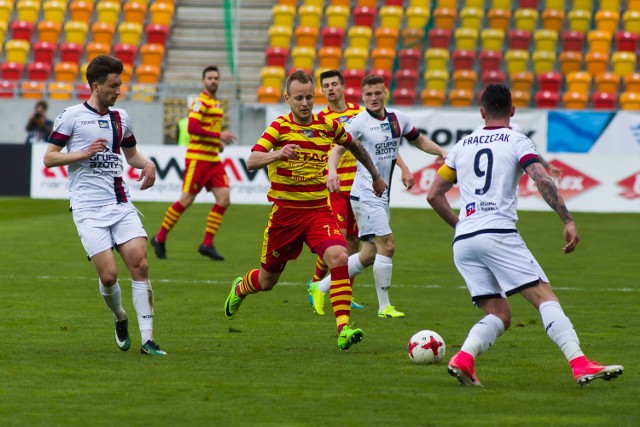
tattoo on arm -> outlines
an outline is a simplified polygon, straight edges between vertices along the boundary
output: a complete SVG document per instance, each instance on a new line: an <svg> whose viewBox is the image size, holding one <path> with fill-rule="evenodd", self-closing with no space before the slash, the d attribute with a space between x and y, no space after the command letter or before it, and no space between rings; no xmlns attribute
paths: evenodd
<svg viewBox="0 0 640 427"><path fill-rule="evenodd" d="M554 182L546 172L541 164L536 163L529 166L526 170L530 177L535 183L539 192L545 201L558 215L565 224L573 220L568 210L562 197L558 192L558 190Z"/></svg>
<svg viewBox="0 0 640 427"><path fill-rule="evenodd" d="M369 172L374 180L379 176L379 174L368 153L364 147L359 141L354 139L348 147L350 151L354 156Z"/></svg>

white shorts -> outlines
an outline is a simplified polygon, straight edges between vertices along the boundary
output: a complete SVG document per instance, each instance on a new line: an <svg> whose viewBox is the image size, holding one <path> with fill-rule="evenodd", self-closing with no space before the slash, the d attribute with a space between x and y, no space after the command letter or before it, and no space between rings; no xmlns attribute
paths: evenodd
<svg viewBox="0 0 640 427"><path fill-rule="evenodd" d="M474 302L480 299L496 297L507 297L529 286L536 284L541 280L548 283L546 275L518 233L514 231L508 234L486 233L455 241L453 245L454 261L457 268L464 279Z"/></svg>
<svg viewBox="0 0 640 427"><path fill-rule="evenodd" d="M391 234L389 206L384 202L380 200L356 200L352 197L351 203L358 227L360 240L367 241L376 236L385 236Z"/></svg>
<svg viewBox="0 0 640 427"><path fill-rule="evenodd" d="M127 242L137 237L148 237L134 205L130 203L122 203L93 208L78 209L72 211L74 220L82 243L89 258L103 251L108 250Z"/></svg>

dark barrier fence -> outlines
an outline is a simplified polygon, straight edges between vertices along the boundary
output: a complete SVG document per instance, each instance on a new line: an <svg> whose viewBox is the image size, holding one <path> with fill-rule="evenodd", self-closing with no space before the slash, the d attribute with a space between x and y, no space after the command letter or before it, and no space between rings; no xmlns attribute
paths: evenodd
<svg viewBox="0 0 640 427"><path fill-rule="evenodd" d="M23 144L0 144L0 196L30 196L31 167L31 145Z"/></svg>

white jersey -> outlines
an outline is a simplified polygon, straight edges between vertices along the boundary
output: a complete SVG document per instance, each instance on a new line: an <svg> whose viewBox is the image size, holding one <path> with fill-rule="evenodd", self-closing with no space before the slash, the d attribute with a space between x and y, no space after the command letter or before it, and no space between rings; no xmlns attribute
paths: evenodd
<svg viewBox="0 0 640 427"><path fill-rule="evenodd" d="M538 154L532 141L524 135L506 127L480 129L460 140L451 150L445 160L446 165L455 171L459 187L461 200L459 219L455 232L456 238L472 233L514 229L517 222L517 191L519 179L527 166L538 161Z"/></svg>
<svg viewBox="0 0 640 427"><path fill-rule="evenodd" d="M376 118L367 110L356 115L346 126L348 132L362 143L368 153L381 176L388 186L387 190L380 199L387 204L389 203L389 192L391 178L402 136L413 142L420 136L419 132L412 124L408 116L402 112L392 109L385 109L385 119ZM361 199L378 199L373 192L371 175L362 164L358 161L356 175L351 192L351 197Z"/></svg>
<svg viewBox="0 0 640 427"><path fill-rule="evenodd" d="M66 147L68 152L75 152L84 150L89 147L92 142L99 138L107 139L105 151L94 155L89 159L69 165L70 178L69 183L71 208L76 209L102 206L129 201L129 193L126 185L122 178L124 167L124 158L121 147L132 147L137 144L133 134L131 121L127 113L121 109L111 109L105 114L100 114L85 102L67 108L56 118L53 130L48 142L61 147Z"/></svg>

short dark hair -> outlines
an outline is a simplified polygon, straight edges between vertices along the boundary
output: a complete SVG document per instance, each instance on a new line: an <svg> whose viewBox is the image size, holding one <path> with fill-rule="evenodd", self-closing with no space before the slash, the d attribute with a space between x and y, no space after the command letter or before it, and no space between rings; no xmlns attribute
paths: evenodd
<svg viewBox="0 0 640 427"><path fill-rule="evenodd" d="M102 84L106 81L108 74L122 74L123 70L123 64L120 59L106 55L98 55L89 64L86 71L86 77L87 81L90 86L95 82Z"/></svg>
<svg viewBox="0 0 640 427"><path fill-rule="evenodd" d="M331 69L320 73L320 84L322 87L322 83L324 79L326 79L334 77L338 77L339 80L341 85L345 84L344 78L340 71L335 69Z"/></svg>
<svg viewBox="0 0 640 427"><path fill-rule="evenodd" d="M512 108L512 99L510 90L505 84L489 84L482 94L480 101L480 105L485 108L486 115L490 118L501 118L510 117Z"/></svg>
<svg viewBox="0 0 640 427"><path fill-rule="evenodd" d="M214 71L218 73L218 76L220 73L218 67L214 65L209 65L203 70L202 75L202 79L204 80L206 73L211 72L209 71Z"/></svg>
<svg viewBox="0 0 640 427"><path fill-rule="evenodd" d="M369 85L383 84L384 86L384 80L381 76L374 74L370 74L366 76L365 76L362 81L362 87Z"/></svg>
<svg viewBox="0 0 640 427"><path fill-rule="evenodd" d="M286 93L289 94L290 88L292 82L297 81L303 84L312 83L313 86L313 77L303 70L299 69L289 75L286 81Z"/></svg>
<svg viewBox="0 0 640 427"><path fill-rule="evenodd" d="M36 108L41 107L46 111L48 108L48 104L46 100L42 99L37 102L35 106Z"/></svg>

